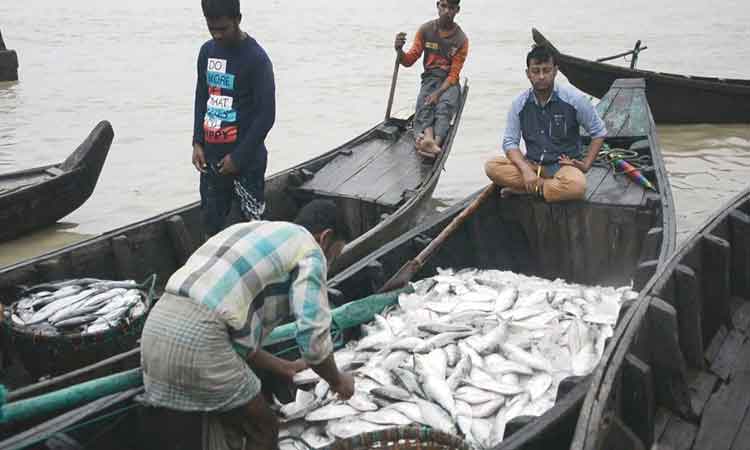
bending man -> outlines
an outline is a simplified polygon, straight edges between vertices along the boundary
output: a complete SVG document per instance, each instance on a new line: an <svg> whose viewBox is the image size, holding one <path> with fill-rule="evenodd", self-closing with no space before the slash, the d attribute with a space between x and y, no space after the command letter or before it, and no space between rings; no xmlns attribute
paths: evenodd
<svg viewBox="0 0 750 450"><path fill-rule="evenodd" d="M245 441L244 448L277 449L278 423L261 393L261 383L251 368L264 369L287 379L307 365L280 359L260 349L264 336L289 316L294 316L297 330L296 340L304 361L329 384L332 390L345 399L353 395L354 383L352 376L339 371L333 358L330 330L331 318L326 289L327 263L339 255L350 235L341 215L332 201L316 200L303 207L295 223L258 221L233 225L207 240L169 280L164 294L151 311L144 326L141 343L146 403L158 407L181 411L203 412L208 436L203 439L215 443L211 449L235 448L230 442Z"/></svg>

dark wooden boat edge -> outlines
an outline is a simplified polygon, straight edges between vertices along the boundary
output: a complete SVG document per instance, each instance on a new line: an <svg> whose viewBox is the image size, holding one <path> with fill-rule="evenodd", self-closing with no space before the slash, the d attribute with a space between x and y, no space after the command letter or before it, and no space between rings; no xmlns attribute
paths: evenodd
<svg viewBox="0 0 750 450"><path fill-rule="evenodd" d="M599 432L603 427L616 426L615 432L623 436L632 432L616 415L610 416L606 410L617 379L640 329L645 322L654 296L662 295L657 291L666 288L675 271L706 236L710 236L734 212L750 202L750 187L725 203L713 214L704 221L654 275L646 285L639 296L636 307L631 309L631 319L613 349L611 357L595 376L593 385L587 396L585 406L581 413L571 449L596 449L601 443L602 436ZM637 445L638 441L627 441L623 445Z"/></svg>
<svg viewBox="0 0 750 450"><path fill-rule="evenodd" d="M16 208L15 215L24 219L17 220L14 227L9 227L0 232L0 240L7 240L54 223L80 207L93 194L115 134L109 121L101 121L93 129L80 145L61 163L16 171L2 174L0 178L16 178L54 170L57 174L46 180L0 193L0 205L4 210L4 214L12 215L11 208Z"/></svg>
<svg viewBox="0 0 750 450"><path fill-rule="evenodd" d="M750 98L750 80L699 76L689 76L677 74L629 68L573 56L562 52L536 28L532 28L533 39L539 45L545 45L552 49L557 56L560 69L577 88L599 99L606 91L610 83L618 78L644 78L650 89L649 101L657 123L750 123L750 108L746 107L745 99ZM696 103L701 106L684 111L685 102L693 102L694 107ZM681 103L673 101L675 97L687 99Z"/></svg>
<svg viewBox="0 0 750 450"><path fill-rule="evenodd" d="M540 45L546 45L558 55L579 65L585 65L605 69L614 74L616 74L616 78L642 78L646 79L659 78L665 78L672 82L685 85L691 87L697 87L704 88L708 90L727 89L727 93L741 93L746 94L750 88L750 80L713 77L708 77L684 75L666 72L661 72L639 69L631 69L617 65L594 61L570 55L562 52L537 29L532 27L533 38L535 42Z"/></svg>

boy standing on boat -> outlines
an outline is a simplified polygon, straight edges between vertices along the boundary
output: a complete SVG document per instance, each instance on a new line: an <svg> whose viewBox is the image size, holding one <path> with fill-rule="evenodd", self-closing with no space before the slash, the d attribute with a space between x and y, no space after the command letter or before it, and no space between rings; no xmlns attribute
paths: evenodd
<svg viewBox="0 0 750 450"><path fill-rule="evenodd" d="M461 28L454 20L460 9L460 0L439 0L437 4L438 18L422 25L416 33L412 47L405 54L403 50L406 38L406 33L398 33L395 39L395 49L403 66L408 67L412 66L424 52L421 89L418 95L414 124L414 133L416 140L416 149L423 156L434 159L441 151L441 147L449 129L451 120L458 106L460 95L459 77L468 53L468 38Z"/></svg>
<svg viewBox="0 0 750 450"><path fill-rule="evenodd" d="M201 207L205 234L210 237L224 228L234 198L238 201L243 215L248 220L259 220L265 208L264 194L267 153L264 141L275 120L275 86L272 64L263 48L239 27L241 19L239 0L202 0L202 9L212 38L202 46L198 57L192 163L200 173Z"/></svg>
<svg viewBox="0 0 750 450"><path fill-rule="evenodd" d="M515 99L509 112L502 147L506 157L495 157L486 163L485 170L488 177L496 184L505 187L500 191L504 195L515 193L530 193L539 195L549 202L584 199L586 184L585 173L590 169L600 150L607 132L604 123L586 96L571 86L554 84L558 66L554 54L545 46L536 46L527 55L527 77L533 86ZM584 157L579 127L584 127L591 137L591 143ZM520 140L522 136L526 146L526 156L520 150Z"/></svg>
<svg viewBox="0 0 750 450"><path fill-rule="evenodd" d="M331 318L326 289L327 266L339 254L351 236L342 213L331 200L313 200L300 211L294 223L259 221L232 225L209 239L168 281L164 294L156 303L145 323L141 340L141 358L145 388L144 401L149 405L172 410L204 413L204 439L212 450L236 448L231 442L246 442L239 448L278 449L278 423L261 393L261 384L253 369L262 369L288 381L308 364L343 400L352 397L355 383L351 375L340 372L333 357L333 346L330 334ZM295 317L297 343L304 362L282 360L261 349L263 339L272 329L289 316Z"/></svg>

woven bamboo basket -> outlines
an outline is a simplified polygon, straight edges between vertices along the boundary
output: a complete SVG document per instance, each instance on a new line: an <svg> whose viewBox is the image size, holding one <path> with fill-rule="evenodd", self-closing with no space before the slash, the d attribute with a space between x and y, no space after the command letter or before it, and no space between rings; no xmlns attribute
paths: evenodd
<svg viewBox="0 0 750 450"><path fill-rule="evenodd" d="M449 434L426 427L418 426L399 427L373 432L364 433L345 440L338 440L326 450L357 450L374 449L397 450L472 450L471 446L457 436Z"/></svg>
<svg viewBox="0 0 750 450"><path fill-rule="evenodd" d="M80 368L134 348L138 343L148 313L155 300L155 291L156 275L152 275L140 285L145 298L146 313L129 323L122 321L119 325L95 334L68 333L52 336L36 333L32 330L16 326L10 319L4 319L2 327L9 345L13 347L25 369L36 379L45 376L54 376Z"/></svg>

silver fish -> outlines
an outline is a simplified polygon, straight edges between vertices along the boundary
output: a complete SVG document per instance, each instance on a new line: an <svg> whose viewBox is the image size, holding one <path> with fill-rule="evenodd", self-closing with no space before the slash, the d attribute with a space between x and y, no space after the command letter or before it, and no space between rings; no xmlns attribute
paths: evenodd
<svg viewBox="0 0 750 450"><path fill-rule="evenodd" d="M329 421L330 420L351 416L358 415L359 411L347 404L337 403L331 403L309 413L305 416L305 420L309 422Z"/></svg>
<svg viewBox="0 0 750 450"><path fill-rule="evenodd" d="M456 426L450 415L440 407L430 402L418 400L417 402L423 419L426 424L432 428L438 430L451 434L457 434Z"/></svg>
<svg viewBox="0 0 750 450"><path fill-rule="evenodd" d="M456 401L462 401L472 405L478 405L497 398L503 398L505 397L494 392L487 391L470 385L466 385L458 388L455 392L454 397Z"/></svg>
<svg viewBox="0 0 750 450"><path fill-rule="evenodd" d="M300 437L308 444L315 449L321 449L329 446L333 444L336 440L326 434L324 426L314 426L308 428L304 431Z"/></svg>
<svg viewBox="0 0 750 450"><path fill-rule="evenodd" d="M505 402L505 397L497 397L484 403L478 404L471 407L472 412L472 416L476 418L487 418L495 414L502 407Z"/></svg>
<svg viewBox="0 0 750 450"><path fill-rule="evenodd" d="M384 386L370 390L370 394L374 396L393 401L406 401L411 399L413 397L409 391L393 385Z"/></svg>
<svg viewBox="0 0 750 450"><path fill-rule="evenodd" d="M509 359L532 368L535 369L546 372L551 372L552 368L550 362L546 360L533 355L530 353L510 343L505 342L501 347L503 351Z"/></svg>
<svg viewBox="0 0 750 450"><path fill-rule="evenodd" d="M526 375L533 375L533 370L529 367L514 361L507 360L498 354L491 354L484 358L484 369L488 372L496 374L515 373Z"/></svg>
<svg viewBox="0 0 750 450"><path fill-rule="evenodd" d="M436 322L430 322L432 323L422 324L417 327L419 331L427 332L433 334L438 334L454 332L472 332L475 330L473 328L465 325L446 323Z"/></svg>
<svg viewBox="0 0 750 450"><path fill-rule="evenodd" d="M450 390L453 391L458 387L461 381L471 374L472 367L471 358L467 355L463 355L460 360L455 369L451 375L447 380L447 384Z"/></svg>
<svg viewBox="0 0 750 450"><path fill-rule="evenodd" d="M411 371L400 368L396 368L392 370L396 382L408 391L421 397L425 398L426 396L421 387L416 375Z"/></svg>
<svg viewBox="0 0 750 450"><path fill-rule="evenodd" d="M388 407L398 411L408 418L414 423L420 423L426 425L422 416L420 408L418 404L413 402L396 402Z"/></svg>
<svg viewBox="0 0 750 450"><path fill-rule="evenodd" d="M540 373L535 375L530 379L528 381L526 385L526 389L530 395L530 400L534 401L538 399L548 390L552 383L552 377L547 373Z"/></svg>
<svg viewBox="0 0 750 450"><path fill-rule="evenodd" d="M447 363L449 367L454 367L459 361L461 357L461 354L457 344L452 343L447 345L444 349L447 357Z"/></svg>
<svg viewBox="0 0 750 450"><path fill-rule="evenodd" d="M346 403L361 412L366 412L377 411L379 408L377 404L373 402L369 395L366 393L357 391Z"/></svg>
<svg viewBox="0 0 750 450"><path fill-rule="evenodd" d="M388 426L380 425L365 421L356 417L346 417L339 420L330 421L326 426L326 433L330 436L337 439L346 439L365 433L372 432L389 428Z"/></svg>
<svg viewBox="0 0 750 450"><path fill-rule="evenodd" d="M389 407L373 412L368 412L364 413L359 416L361 419L372 423L384 425L390 425L403 426L411 424L412 420L407 417L396 409Z"/></svg>
<svg viewBox="0 0 750 450"><path fill-rule="evenodd" d="M518 297L518 291L515 287L511 286L504 286L496 299L495 304L494 311L497 315L513 307Z"/></svg>

